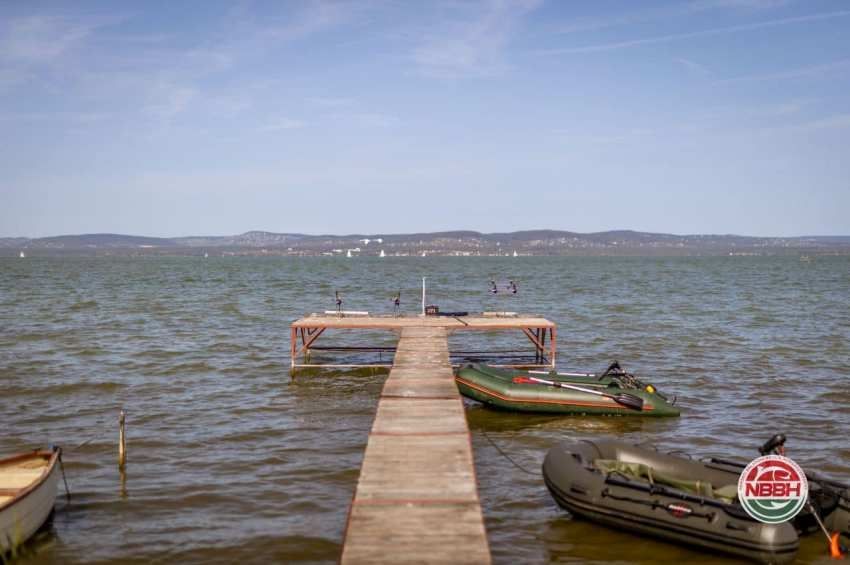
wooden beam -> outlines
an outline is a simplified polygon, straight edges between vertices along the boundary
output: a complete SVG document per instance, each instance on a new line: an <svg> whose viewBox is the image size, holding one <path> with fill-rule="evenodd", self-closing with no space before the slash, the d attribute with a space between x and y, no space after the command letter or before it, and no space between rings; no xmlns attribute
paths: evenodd
<svg viewBox="0 0 850 565"><path fill-rule="evenodd" d="M539 340L529 328L522 328L522 330L531 341L536 346L536 350L539 352L543 350L543 346Z"/></svg>
<svg viewBox="0 0 850 565"><path fill-rule="evenodd" d="M308 352L309 348L324 332L326 328L318 328L318 331L314 332L314 334L308 338L306 342L296 351L295 355L296 357L302 353L300 352Z"/></svg>

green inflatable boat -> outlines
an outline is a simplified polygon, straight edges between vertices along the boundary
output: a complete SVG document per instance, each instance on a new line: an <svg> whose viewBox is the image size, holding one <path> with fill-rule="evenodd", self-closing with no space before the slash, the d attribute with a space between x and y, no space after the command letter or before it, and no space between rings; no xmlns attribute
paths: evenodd
<svg viewBox="0 0 850 565"><path fill-rule="evenodd" d="M482 364L470 364L463 366L457 371L455 379L460 393L467 397L491 406L514 411L584 415L679 416L680 412L675 403L659 392L652 385L641 382L633 375L623 370L615 361L602 374L580 373L560 373L553 371L520 371L499 369Z"/></svg>

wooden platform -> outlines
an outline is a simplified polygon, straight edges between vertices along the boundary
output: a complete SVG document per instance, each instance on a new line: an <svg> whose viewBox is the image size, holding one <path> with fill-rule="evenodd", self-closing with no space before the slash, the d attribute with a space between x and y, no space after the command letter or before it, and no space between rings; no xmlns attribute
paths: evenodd
<svg viewBox="0 0 850 565"><path fill-rule="evenodd" d="M367 352L371 350L399 354L394 347L367 347L321 348L316 345L317 340L328 330L386 330L398 333L406 329L418 331L431 328L444 330L446 334L461 331L498 331L515 330L522 331L531 343L533 352L527 355L529 362L502 366L541 367L555 367L556 347L556 324L542 317L525 315L507 316L488 316L481 314L457 317L447 316L343 316L320 314L314 314L293 321L290 331L290 357L292 370L309 367L390 367L390 362L364 364L338 363L313 364L309 361L311 349L352 352Z"/></svg>
<svg viewBox="0 0 850 565"><path fill-rule="evenodd" d="M349 514L341 560L343 564L381 563L491 563L490 554L479 501L469 432L462 403L455 384L449 358L447 328L425 318L420 326L404 321L393 366L385 383L367 445L356 492Z"/></svg>

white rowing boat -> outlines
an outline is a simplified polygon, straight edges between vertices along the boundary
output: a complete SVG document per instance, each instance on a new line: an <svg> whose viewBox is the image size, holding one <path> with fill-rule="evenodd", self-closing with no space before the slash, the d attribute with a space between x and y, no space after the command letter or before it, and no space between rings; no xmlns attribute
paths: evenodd
<svg viewBox="0 0 850 565"><path fill-rule="evenodd" d="M22 544L34 534L46 521L53 510L57 490L59 450L54 451L35 451L0 459L0 553L8 551Z"/></svg>

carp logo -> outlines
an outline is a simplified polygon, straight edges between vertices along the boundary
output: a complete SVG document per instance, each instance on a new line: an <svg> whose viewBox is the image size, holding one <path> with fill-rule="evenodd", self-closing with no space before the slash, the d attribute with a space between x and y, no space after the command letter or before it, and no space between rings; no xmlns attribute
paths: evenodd
<svg viewBox="0 0 850 565"><path fill-rule="evenodd" d="M753 460L740 475L737 487L738 497L745 511L754 519L764 523L775 524L785 522L796 516L806 503L808 495L808 486L805 474L799 465L789 458L777 455L767 455Z"/></svg>

